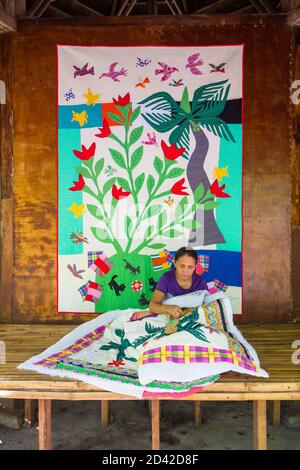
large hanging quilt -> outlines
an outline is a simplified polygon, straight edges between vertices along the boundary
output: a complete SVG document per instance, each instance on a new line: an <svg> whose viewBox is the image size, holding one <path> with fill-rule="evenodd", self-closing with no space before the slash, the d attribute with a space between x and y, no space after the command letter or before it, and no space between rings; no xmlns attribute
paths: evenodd
<svg viewBox="0 0 300 470"><path fill-rule="evenodd" d="M58 220L57 281L58 313L98 313L118 309L147 308L157 282L163 273L174 268L173 257L176 250L185 245L198 251L197 272L207 280L210 293L224 291L231 301L234 315L242 313L242 114L243 100L242 77L243 45L175 47L142 46L138 47L91 47L58 45Z"/></svg>

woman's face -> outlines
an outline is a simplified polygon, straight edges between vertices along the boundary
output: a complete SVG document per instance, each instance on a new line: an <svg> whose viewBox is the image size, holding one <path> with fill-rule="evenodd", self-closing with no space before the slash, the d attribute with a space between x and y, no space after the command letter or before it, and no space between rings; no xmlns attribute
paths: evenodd
<svg viewBox="0 0 300 470"><path fill-rule="evenodd" d="M174 262L178 276L182 279L186 280L191 279L196 267L196 262L194 258L193 257L186 255L182 255L178 260Z"/></svg>

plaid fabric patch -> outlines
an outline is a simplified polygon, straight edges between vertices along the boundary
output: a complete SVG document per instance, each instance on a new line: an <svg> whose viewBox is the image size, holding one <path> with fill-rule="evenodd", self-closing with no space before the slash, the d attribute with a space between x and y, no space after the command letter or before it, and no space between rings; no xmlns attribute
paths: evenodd
<svg viewBox="0 0 300 470"><path fill-rule="evenodd" d="M85 301L89 301L94 303L98 302L101 296L104 289L104 288L97 283L90 281L90 282L87 289L87 293L85 297Z"/></svg>
<svg viewBox="0 0 300 470"><path fill-rule="evenodd" d="M227 290L228 286L223 283L222 282L218 280L215 280L213 281L215 286L217 290L222 291L226 292L225 291Z"/></svg>
<svg viewBox="0 0 300 470"><path fill-rule="evenodd" d="M217 291L217 287L216 289L215 285L213 281L211 281L207 283L209 292L212 294L216 293Z"/></svg>
<svg viewBox="0 0 300 470"><path fill-rule="evenodd" d="M129 321L131 322L143 320L144 318L157 317L157 314L151 313L151 312L147 310L148 311L142 311L134 312L131 316Z"/></svg>
<svg viewBox="0 0 300 470"><path fill-rule="evenodd" d="M166 257L169 262L170 264L171 262L170 267L172 263L173 265L174 260L174 256L167 250L165 248L164 252L165 250Z"/></svg>
<svg viewBox="0 0 300 470"><path fill-rule="evenodd" d="M69 357L73 354L81 351L92 344L95 341L100 339L103 335L106 327L102 325L95 330L89 333L85 336L77 340L76 342L62 350L57 353L53 354L42 360L34 364L44 366L49 368L53 368L57 367L57 364L63 360Z"/></svg>
<svg viewBox="0 0 300 470"><path fill-rule="evenodd" d="M94 271L98 276L102 277L106 275L111 269L113 265L113 264L109 259L103 252L104 251L95 251L93 252L88 252L88 267Z"/></svg>
<svg viewBox="0 0 300 470"><path fill-rule="evenodd" d="M83 299L84 301L87 294L87 290L89 285L91 281L88 281L87 283L81 286L78 290L80 293Z"/></svg>
<svg viewBox="0 0 300 470"><path fill-rule="evenodd" d="M166 250L162 250L159 254L150 255L151 260L153 268L154 271L158 271L168 269L170 268L172 263L169 260L167 256L173 256L168 252L167 254Z"/></svg>
<svg viewBox="0 0 300 470"><path fill-rule="evenodd" d="M216 363L223 362L233 364L247 370L257 372L258 370L254 363L250 361L247 357L234 351L224 349L183 345L170 345L152 349L144 352L141 356L139 362L139 366L149 364L167 362L171 362L181 364L208 363Z"/></svg>
<svg viewBox="0 0 300 470"><path fill-rule="evenodd" d="M99 256L103 255L103 251L89 251L88 254L88 267L90 267L95 261Z"/></svg>
<svg viewBox="0 0 300 470"><path fill-rule="evenodd" d="M198 255L198 259L196 267L196 273L200 275L209 270L209 267L210 257L205 255Z"/></svg>

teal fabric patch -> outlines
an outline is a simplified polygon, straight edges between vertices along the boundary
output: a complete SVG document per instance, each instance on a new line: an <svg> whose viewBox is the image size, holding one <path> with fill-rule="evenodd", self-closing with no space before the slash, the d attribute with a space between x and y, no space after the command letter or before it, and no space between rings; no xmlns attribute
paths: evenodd
<svg viewBox="0 0 300 470"><path fill-rule="evenodd" d="M73 149L81 149L80 129L75 130L58 130L58 153L60 157L58 164L59 172L58 170L59 179L58 183L59 203L58 217L59 229L59 255L74 254L79 254L83 253L83 248L82 243L71 243L70 238L72 232L77 233L83 230L83 217L74 218L73 212L68 209L74 202L79 205L82 204L82 191L69 191L68 188L73 186L73 181L78 181L78 174L74 168L81 166L80 160L75 157L73 153Z"/></svg>
<svg viewBox="0 0 300 470"><path fill-rule="evenodd" d="M229 127L237 143L230 142L224 139L220 139L219 169L228 166L228 171L229 177L223 177L221 183L219 180L219 186L226 185L223 191L231 196L230 198L218 198L220 205L216 210L216 217L217 223L226 241L226 251L241 251L242 245L242 124L230 124ZM224 244L217 244L217 250L224 250Z"/></svg>
<svg viewBox="0 0 300 470"><path fill-rule="evenodd" d="M60 129L79 129L97 127L102 127L102 104L97 104L94 106L88 106L84 104L82 105L76 105L72 106L68 105L60 105L58 108L58 125Z"/></svg>

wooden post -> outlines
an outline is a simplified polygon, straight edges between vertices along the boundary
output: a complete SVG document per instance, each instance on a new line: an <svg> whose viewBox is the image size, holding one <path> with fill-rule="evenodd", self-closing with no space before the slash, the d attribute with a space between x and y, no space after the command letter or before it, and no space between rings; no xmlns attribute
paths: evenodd
<svg viewBox="0 0 300 470"><path fill-rule="evenodd" d="M24 408L24 427L27 428L32 428L36 422L35 409L36 400L30 399L25 399Z"/></svg>
<svg viewBox="0 0 300 470"><path fill-rule="evenodd" d="M276 428L279 428L281 419L280 420L281 414L281 401L279 400L273 400L270 404L271 411L270 416L272 425Z"/></svg>
<svg viewBox="0 0 300 470"><path fill-rule="evenodd" d="M39 423L39 450L52 450L52 429L51 420L51 400L43 399L39 399L38 407Z"/></svg>
<svg viewBox="0 0 300 470"><path fill-rule="evenodd" d="M152 421L152 450L159 450L160 448L160 404L159 400L153 400L151 401L152 409L151 417Z"/></svg>
<svg viewBox="0 0 300 470"><path fill-rule="evenodd" d="M202 423L202 413L201 402L199 401L195 401L195 428L199 428Z"/></svg>
<svg viewBox="0 0 300 470"><path fill-rule="evenodd" d="M266 400L254 400L253 403L253 441L255 450L267 450L267 434L266 411Z"/></svg>
<svg viewBox="0 0 300 470"><path fill-rule="evenodd" d="M109 423L109 401L107 400L101 400L101 424L103 427L107 427Z"/></svg>

